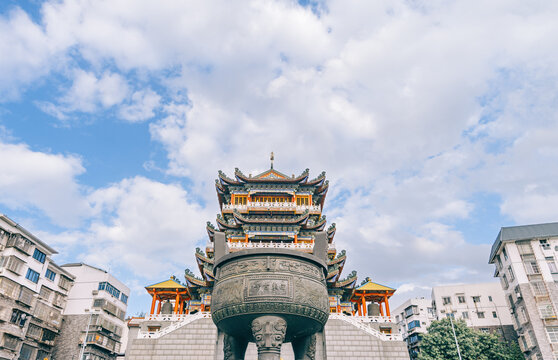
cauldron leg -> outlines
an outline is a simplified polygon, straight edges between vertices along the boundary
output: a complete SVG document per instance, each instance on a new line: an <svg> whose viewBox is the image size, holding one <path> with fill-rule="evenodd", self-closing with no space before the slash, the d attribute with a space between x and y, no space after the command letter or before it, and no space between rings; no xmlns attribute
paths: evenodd
<svg viewBox="0 0 558 360"><path fill-rule="evenodd" d="M315 360L316 348L316 334L311 335L295 339L293 339L292 344L294 354L296 360Z"/></svg>
<svg viewBox="0 0 558 360"><path fill-rule="evenodd" d="M224 360L244 360L247 346L248 342L242 339L237 338L226 334L224 336Z"/></svg>
<svg viewBox="0 0 558 360"><path fill-rule="evenodd" d="M276 316L271 316L267 315L265 316L260 316L252 321L251 326L253 337L258 349L258 360L280 360L281 346L285 339L287 324L283 318Z"/></svg>

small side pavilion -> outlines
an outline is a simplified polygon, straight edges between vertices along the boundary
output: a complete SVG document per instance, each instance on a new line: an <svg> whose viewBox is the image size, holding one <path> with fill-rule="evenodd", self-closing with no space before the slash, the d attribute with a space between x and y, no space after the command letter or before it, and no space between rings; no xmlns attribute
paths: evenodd
<svg viewBox="0 0 558 360"><path fill-rule="evenodd" d="M173 276L168 280L145 287L147 291L152 297L152 301L150 315L155 315L161 313L162 304L166 301L173 303L173 309L172 313L177 314L183 313L184 304L190 300L190 295L186 287L178 282L174 276Z"/></svg>
<svg viewBox="0 0 558 360"><path fill-rule="evenodd" d="M355 289L351 301L357 303L359 316L367 316L367 311L366 302L377 303L379 306L380 316L390 316L389 299L394 293L396 289L372 282L368 277L365 283Z"/></svg>

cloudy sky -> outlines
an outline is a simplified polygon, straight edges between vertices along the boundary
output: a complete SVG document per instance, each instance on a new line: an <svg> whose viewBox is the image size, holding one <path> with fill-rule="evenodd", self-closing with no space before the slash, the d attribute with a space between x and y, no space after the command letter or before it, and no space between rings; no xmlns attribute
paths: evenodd
<svg viewBox="0 0 558 360"><path fill-rule="evenodd" d="M132 288L129 314L148 310L150 301L143 287L194 266L194 248L206 244L205 222L214 220L218 209L214 183L218 169L232 176L235 167L254 174L269 168L269 153L274 150L277 170L296 175L309 167L312 177L325 170L331 184L324 212L330 222L337 222L336 246L348 252L347 274L355 268L361 276L398 289L393 306L415 295L429 295L431 285L492 281L493 268L487 264L489 249L501 226L558 221L558 1L410 1L181 1L96 0L24 1L6 0L0 6L0 210L58 250L57 263L82 261L108 269Z"/></svg>

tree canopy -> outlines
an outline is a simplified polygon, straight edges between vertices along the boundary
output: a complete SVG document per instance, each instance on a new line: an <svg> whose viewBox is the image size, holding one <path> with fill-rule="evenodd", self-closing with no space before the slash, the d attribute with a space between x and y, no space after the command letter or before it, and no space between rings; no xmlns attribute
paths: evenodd
<svg viewBox="0 0 558 360"><path fill-rule="evenodd" d="M461 320L454 320L453 322L462 360L524 360L524 356L518 346L517 342L507 342L501 341L497 335L489 334L467 327L465 321ZM417 360L449 360L458 359L457 349L451 326L450 320L447 318L442 320L433 322L428 329L428 333L424 335L420 344L420 352Z"/></svg>

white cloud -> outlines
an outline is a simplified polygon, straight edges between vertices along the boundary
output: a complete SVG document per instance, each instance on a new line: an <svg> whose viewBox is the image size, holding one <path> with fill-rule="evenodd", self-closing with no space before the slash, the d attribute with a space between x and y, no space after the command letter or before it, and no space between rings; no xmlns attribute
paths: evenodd
<svg viewBox="0 0 558 360"><path fill-rule="evenodd" d="M87 203L82 197L82 190L76 178L85 171L79 158L71 155L52 154L33 151L23 144L12 144L0 143L0 163L2 167L0 174L0 202L9 209L24 209L31 210L38 209L50 218L54 223L65 226L77 226L80 222L90 211Z"/></svg>
<svg viewBox="0 0 558 360"><path fill-rule="evenodd" d="M151 118L155 115L154 111L160 104L161 97L150 89L145 91L138 91L133 94L131 98L131 104L121 107L119 114L124 119L131 122L140 122Z"/></svg>
<svg viewBox="0 0 558 360"><path fill-rule="evenodd" d="M109 73L104 73L99 79L94 73L85 71L80 69L75 69L73 77L73 84L62 97L57 100L59 106L48 102L38 103L41 109L51 115L56 117L61 120L68 120L69 114L77 112L91 113L117 105L123 102L128 95L129 89L126 79L119 74Z"/></svg>
<svg viewBox="0 0 558 360"><path fill-rule="evenodd" d="M79 256L86 262L108 267L132 270L135 275L152 280L166 276L170 273L183 272L185 264L195 264L193 250L197 246L203 247L207 240L205 224L210 215L194 201L188 193L176 184L164 184L141 177L134 177L93 192L89 197L97 215L93 220L88 230L82 235L87 241L81 244L87 244Z"/></svg>

